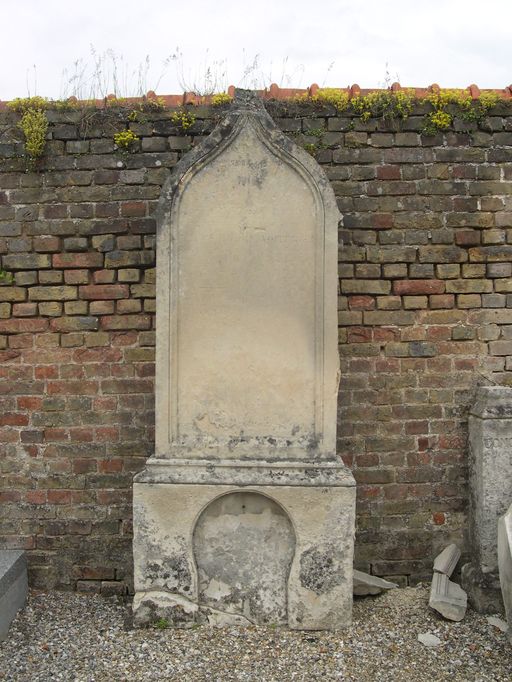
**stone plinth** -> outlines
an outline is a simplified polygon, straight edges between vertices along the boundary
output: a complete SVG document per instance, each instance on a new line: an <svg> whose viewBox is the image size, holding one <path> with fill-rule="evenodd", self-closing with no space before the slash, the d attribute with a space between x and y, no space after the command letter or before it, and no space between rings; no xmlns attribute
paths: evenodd
<svg viewBox="0 0 512 682"><path fill-rule="evenodd" d="M467 592L472 606L481 612L495 612L502 609L502 604L498 570L497 537L498 519L507 509L512 501L512 388L495 386L491 387L479 387L475 402L470 412L469 423L470 505L469 517L471 548L473 556L472 562L462 568L462 583Z"/></svg>
<svg viewBox="0 0 512 682"><path fill-rule="evenodd" d="M351 615L355 485L352 476L336 456L336 406L339 375L337 345L337 227L340 219L330 184L314 160L279 131L254 95L241 91L229 113L209 137L182 160L164 188L159 207L157 246L157 333L156 452L134 483L135 622L142 624L161 617L178 626L198 622L255 624L272 623L307 629L333 629L349 624Z"/></svg>

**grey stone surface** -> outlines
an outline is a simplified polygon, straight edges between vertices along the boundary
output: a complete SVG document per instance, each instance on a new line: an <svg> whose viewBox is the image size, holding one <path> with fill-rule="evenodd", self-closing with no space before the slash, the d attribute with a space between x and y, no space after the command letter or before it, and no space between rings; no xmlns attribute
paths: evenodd
<svg viewBox="0 0 512 682"><path fill-rule="evenodd" d="M465 591L457 584L449 580L448 576L442 573L434 572L431 585L431 589L429 601L429 606L436 611L449 620L459 621L463 619L465 615L467 607L467 596Z"/></svg>
<svg viewBox="0 0 512 682"><path fill-rule="evenodd" d="M500 600L500 594L498 570L497 535L498 518L507 510L512 501L512 388L497 386L478 388L475 402L470 411L469 426L470 500L469 520L472 557L471 565L463 569L463 584L474 607L482 612L494 612Z"/></svg>
<svg viewBox="0 0 512 682"><path fill-rule="evenodd" d="M506 513L499 519L498 528L498 547L499 569L500 583L508 626L509 638L512 644L512 504Z"/></svg>
<svg viewBox="0 0 512 682"><path fill-rule="evenodd" d="M337 230L340 217L330 183L314 160L278 130L255 95L240 91L232 108L211 135L183 158L164 187L159 205L157 245L156 452L134 482L134 621L140 625L161 617L178 627L205 621L214 625L276 623L299 629L335 629L351 623L355 480L336 455L336 420L339 365L337 346Z"/></svg>
<svg viewBox="0 0 512 682"><path fill-rule="evenodd" d="M381 593L384 590L398 588L397 584L386 580L376 576L371 575L361 571L353 569L353 594L359 596L373 595Z"/></svg>
<svg viewBox="0 0 512 682"><path fill-rule="evenodd" d="M0 641L5 639L11 623L19 610L24 607L26 601L28 589L26 560L25 553L19 550L0 550Z"/></svg>
<svg viewBox="0 0 512 682"><path fill-rule="evenodd" d="M442 573L449 577L451 576L461 555L459 548L453 543L449 545L435 558L433 567L436 572Z"/></svg>

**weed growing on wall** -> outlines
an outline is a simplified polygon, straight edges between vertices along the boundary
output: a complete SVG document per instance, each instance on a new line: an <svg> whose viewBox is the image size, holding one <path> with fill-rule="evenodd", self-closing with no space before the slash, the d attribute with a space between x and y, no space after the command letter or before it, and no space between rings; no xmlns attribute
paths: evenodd
<svg viewBox="0 0 512 682"><path fill-rule="evenodd" d="M393 91L387 90L370 92L368 95L354 97L350 102L353 109L361 118L365 122L373 118L380 118L390 121L398 121L407 119L413 109L415 99L412 91L408 90Z"/></svg>
<svg viewBox="0 0 512 682"><path fill-rule="evenodd" d="M478 98L473 99L468 91L447 89L435 92L428 96L427 100L433 106L433 111L426 116L423 132L428 135L432 135L450 128L456 118L469 123L476 123L478 126L482 124L490 109L498 103L499 97L496 92L485 92L480 94Z"/></svg>
<svg viewBox="0 0 512 682"><path fill-rule="evenodd" d="M33 168L38 160L44 153L49 122L45 111L50 105L49 100L41 97L32 97L23 99L18 98L9 103L9 107L14 111L21 114L21 119L18 124L24 135L25 141L25 149L29 167Z"/></svg>
<svg viewBox="0 0 512 682"><path fill-rule="evenodd" d="M123 131L116 133L113 137L115 143L118 148L124 151L129 151L133 149L134 145L140 138L131 130L123 130Z"/></svg>
<svg viewBox="0 0 512 682"><path fill-rule="evenodd" d="M214 106L220 106L229 104L233 98L229 94L225 93L218 93L211 96L211 104Z"/></svg>
<svg viewBox="0 0 512 682"><path fill-rule="evenodd" d="M171 119L176 126L181 129L182 132L186 133L194 124L196 120L195 115L191 112L184 109L180 109L172 114Z"/></svg>

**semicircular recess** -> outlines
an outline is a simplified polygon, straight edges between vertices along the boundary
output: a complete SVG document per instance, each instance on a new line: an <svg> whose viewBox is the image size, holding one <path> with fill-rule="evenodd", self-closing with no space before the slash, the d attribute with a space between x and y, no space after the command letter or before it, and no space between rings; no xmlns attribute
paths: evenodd
<svg viewBox="0 0 512 682"><path fill-rule="evenodd" d="M266 496L252 492L236 492L223 495L212 502L201 513L193 532L193 549L198 571L198 592L200 609L204 619L213 624L227 624L247 621L254 624L287 624L287 589L289 572L295 551L295 534L288 516L281 506Z"/></svg>

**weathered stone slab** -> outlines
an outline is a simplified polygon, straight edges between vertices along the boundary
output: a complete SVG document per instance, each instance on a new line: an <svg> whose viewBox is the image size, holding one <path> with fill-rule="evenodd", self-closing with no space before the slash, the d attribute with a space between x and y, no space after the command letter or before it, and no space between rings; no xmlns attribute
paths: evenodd
<svg viewBox="0 0 512 682"><path fill-rule="evenodd" d="M158 212L157 259L156 414L156 452L134 482L134 621L140 625L159 617L178 627L204 621L215 625L274 623L300 629L334 629L348 625L351 619L355 480L336 455L336 421L339 366L337 343L337 234L340 217L330 184L314 160L280 132L252 93L240 92L231 111L211 135L182 159L163 189Z"/></svg>
<svg viewBox="0 0 512 682"><path fill-rule="evenodd" d="M467 607L467 596L465 591L457 584L449 580L448 576L442 573L434 572L431 585L431 589L429 602L429 606L438 612L444 617L450 620L459 621L463 619L465 615Z"/></svg>
<svg viewBox="0 0 512 682"><path fill-rule="evenodd" d="M374 595L379 594L384 590L398 588L397 584L375 576L354 569L353 574L353 594L359 596Z"/></svg>
<svg viewBox="0 0 512 682"><path fill-rule="evenodd" d="M17 550L0 550L0 642L6 637L11 623L19 610L24 607L26 601L28 589L26 559L24 552Z"/></svg>
<svg viewBox="0 0 512 682"><path fill-rule="evenodd" d="M512 500L512 388L497 386L478 387L475 403L470 411L469 424L470 502L469 519L471 547L473 557L470 565L464 565L462 572L462 583L474 608L481 612L492 613L502 609L498 570L497 537L498 518L506 511Z"/></svg>
<svg viewBox="0 0 512 682"><path fill-rule="evenodd" d="M438 572L450 577L454 570L461 555L459 548L454 544L450 544L435 558L433 567L435 572Z"/></svg>
<svg viewBox="0 0 512 682"><path fill-rule="evenodd" d="M499 519L498 526L498 548L499 572L501 588L508 626L508 632L509 638L512 644L512 504L506 513Z"/></svg>

